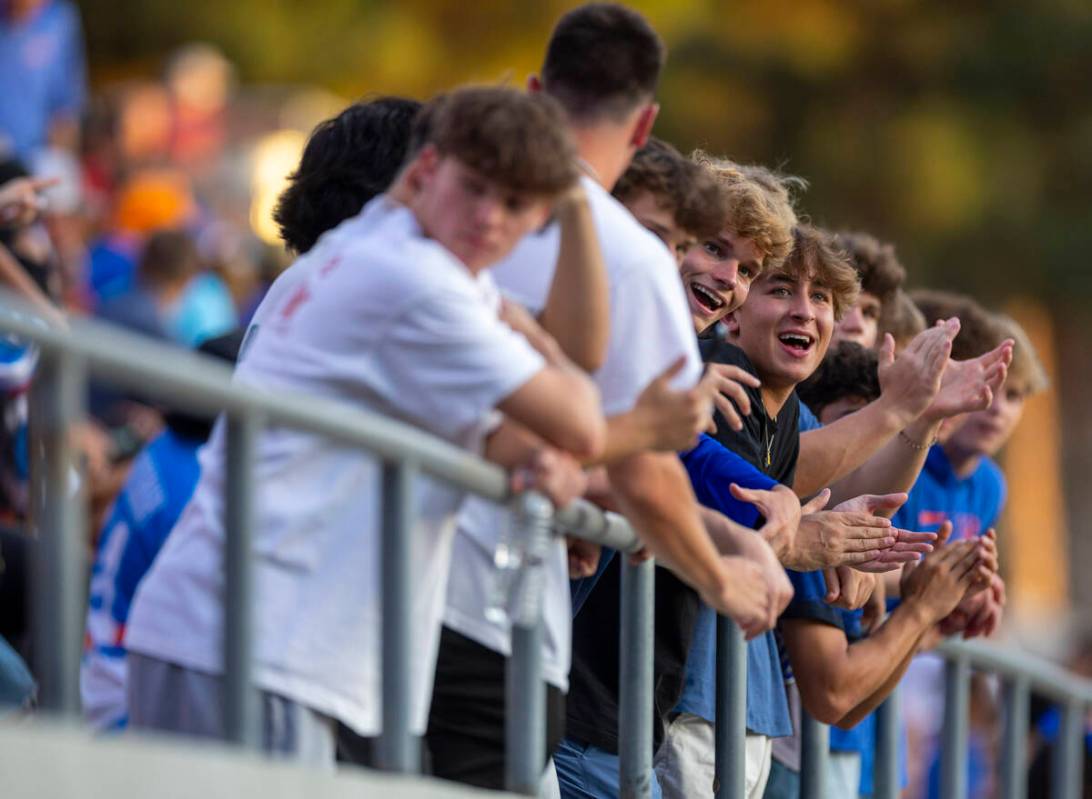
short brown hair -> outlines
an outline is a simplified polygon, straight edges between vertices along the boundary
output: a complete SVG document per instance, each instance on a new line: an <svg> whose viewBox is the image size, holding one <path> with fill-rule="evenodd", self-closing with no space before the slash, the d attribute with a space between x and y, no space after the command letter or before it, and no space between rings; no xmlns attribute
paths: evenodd
<svg viewBox="0 0 1092 799"><path fill-rule="evenodd" d="M894 294L892 300L881 308L879 327L881 335L889 333L895 338L896 349L900 350L904 347L915 337L926 329L927 325L925 318L907 292L899 288Z"/></svg>
<svg viewBox="0 0 1092 799"><path fill-rule="evenodd" d="M905 270L898 260L893 244L882 242L868 233L843 231L836 234L837 245L848 254L861 279L861 290L877 297L884 309L895 297L895 293L901 288L906 276Z"/></svg>
<svg viewBox="0 0 1092 799"><path fill-rule="evenodd" d="M623 118L641 104L650 101L654 95L667 51L661 39L641 14L616 3L588 3L566 13L556 24L548 44L542 69L542 79L545 90L560 101L567 113L576 121L606 118Z"/></svg>
<svg viewBox="0 0 1092 799"><path fill-rule="evenodd" d="M725 194L709 171L681 155L672 145L653 136L635 155L626 171L615 185L613 193L618 200L624 203L637 197L643 192L651 193L658 205L672 213L678 226L697 239L711 238L720 232L728 212Z"/></svg>
<svg viewBox="0 0 1092 799"><path fill-rule="evenodd" d="M690 158L714 176L725 196L727 213L719 229L728 229L741 238L751 240L764 256L763 268L778 268L793 249L793 230L798 221L793 205L793 192L805 188L807 183L801 178L779 174L760 165L740 165L729 160L714 157L695 149Z"/></svg>
<svg viewBox="0 0 1092 799"><path fill-rule="evenodd" d="M1003 314L994 314L994 320L999 327L1003 338L1010 338L1014 340L1013 358L1008 370L1006 384L1018 387L1024 396L1030 396L1046 389L1049 385L1049 379L1042 363L1025 330L1012 318Z"/></svg>
<svg viewBox="0 0 1092 799"><path fill-rule="evenodd" d="M971 297L966 295L938 290L919 289L912 292L910 296L923 315L927 326L933 326L938 321L957 317L960 321L960 331L953 342L951 356L954 360L969 360L980 356L998 347L1005 337L1000 326L990 313Z"/></svg>
<svg viewBox="0 0 1092 799"><path fill-rule="evenodd" d="M139 260L137 272L139 282L154 289L187 280L199 271L201 266L200 255L193 237L183 230L164 229L155 232L150 236L145 244Z"/></svg>
<svg viewBox="0 0 1092 799"><path fill-rule="evenodd" d="M793 230L793 249L777 271L797 280L808 278L831 290L835 319L839 320L856 303L860 288L859 278L847 255L837 247L834 236L826 231L807 224L799 224Z"/></svg>
<svg viewBox="0 0 1092 799"><path fill-rule="evenodd" d="M411 139L415 144L432 144L441 154L450 156L486 177L513 190L539 195L552 195L572 185L579 176L575 149L564 123L563 112L554 100L542 94L529 94L509 87L464 87L436 97L426 105L415 124L415 129Z"/></svg>

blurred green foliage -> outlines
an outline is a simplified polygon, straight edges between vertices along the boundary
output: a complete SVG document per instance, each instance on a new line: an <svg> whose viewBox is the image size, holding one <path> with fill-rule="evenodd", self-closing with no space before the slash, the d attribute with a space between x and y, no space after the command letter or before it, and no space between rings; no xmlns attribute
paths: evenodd
<svg viewBox="0 0 1092 799"><path fill-rule="evenodd" d="M1086 265L1092 247L1092 4L1085 0L951 0L947 2L798 0L651 0L631 3L646 14L668 42L671 53L661 92L663 108L657 132L685 150L697 146L738 159L776 165L811 181L801 207L817 223L865 229L896 241L914 282L967 290L994 301L1025 293L1071 302L1092 299L1092 274ZM81 1L93 75L98 80L154 71L173 47L193 39L214 42L236 63L243 81L321 84L349 98L376 91L424 96L462 81L522 80L537 67L551 24L572 3L435 0L232 0Z"/></svg>

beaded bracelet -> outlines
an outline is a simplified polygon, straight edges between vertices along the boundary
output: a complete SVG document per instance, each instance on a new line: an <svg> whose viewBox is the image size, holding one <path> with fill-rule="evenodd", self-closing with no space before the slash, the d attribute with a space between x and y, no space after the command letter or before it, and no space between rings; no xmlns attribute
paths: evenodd
<svg viewBox="0 0 1092 799"><path fill-rule="evenodd" d="M931 441L925 444L920 444L914 441L901 429L898 434L910 448L916 451L922 451L927 450L937 443L939 439L936 435Z"/></svg>

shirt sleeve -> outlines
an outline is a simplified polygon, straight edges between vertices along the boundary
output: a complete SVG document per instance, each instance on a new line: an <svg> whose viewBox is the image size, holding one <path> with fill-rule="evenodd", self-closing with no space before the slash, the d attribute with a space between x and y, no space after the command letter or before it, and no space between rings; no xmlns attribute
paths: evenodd
<svg viewBox="0 0 1092 799"><path fill-rule="evenodd" d="M650 249L646 256L649 262L636 265L612 281L610 294L611 320L611 335L605 364L595 376L602 393L604 413L609 416L630 411L643 389L681 356L686 356L686 365L671 383L675 389L685 389L693 386L700 380L702 367L696 339L675 268L666 252L660 253Z"/></svg>
<svg viewBox="0 0 1092 799"><path fill-rule="evenodd" d="M523 337L501 322L479 298L467 292L441 291L433 292L411 306L393 322L380 348L380 357L389 380L387 387L391 400L408 416L428 428L452 437L483 421L484 416L545 366L544 359Z"/></svg>
<svg viewBox="0 0 1092 799"><path fill-rule="evenodd" d="M810 431L823 428L823 426L807 405L800 401L799 406L798 427L800 434Z"/></svg>
<svg viewBox="0 0 1092 799"><path fill-rule="evenodd" d="M794 589L794 595L783 614L782 618L809 620L822 622L844 630L844 624L842 616L838 609L828 604L824 600L827 590L822 571L799 572L787 569L787 573Z"/></svg>
<svg viewBox="0 0 1092 799"><path fill-rule="evenodd" d="M718 511L740 524L750 527L755 526L759 520L759 512L754 505L737 499L730 493L730 484L736 483L743 487L769 490L778 484L773 479L762 473L741 457L707 435L703 434L697 447L681 456L699 502L703 505Z"/></svg>

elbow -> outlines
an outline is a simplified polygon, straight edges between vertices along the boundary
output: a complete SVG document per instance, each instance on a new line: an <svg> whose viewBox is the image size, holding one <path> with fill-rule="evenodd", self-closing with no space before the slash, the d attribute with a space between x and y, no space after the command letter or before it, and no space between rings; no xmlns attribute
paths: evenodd
<svg viewBox="0 0 1092 799"><path fill-rule="evenodd" d="M577 351L570 355L570 359L583 370L589 374L593 374L599 370L603 365L606 359L606 347L604 341L604 346L598 347L589 345L582 347Z"/></svg>
<svg viewBox="0 0 1092 799"><path fill-rule="evenodd" d="M801 685L801 700L805 709L813 718L822 723L830 725L839 726L847 717L855 705L845 691L839 691L836 686L813 686L810 690L806 690Z"/></svg>
<svg viewBox="0 0 1092 799"><path fill-rule="evenodd" d="M584 462L593 462L599 459L606 447L606 425L601 415L597 413L590 416L585 422L574 425L572 429L562 436L558 445L578 460Z"/></svg>
<svg viewBox="0 0 1092 799"><path fill-rule="evenodd" d="M582 378L579 390L574 391L574 399L569 410L571 422L559 436L556 444L579 460L586 462L595 461L601 456L606 446L607 438L607 424L602 412L598 390L589 380Z"/></svg>

